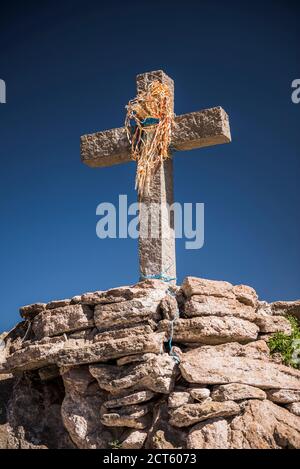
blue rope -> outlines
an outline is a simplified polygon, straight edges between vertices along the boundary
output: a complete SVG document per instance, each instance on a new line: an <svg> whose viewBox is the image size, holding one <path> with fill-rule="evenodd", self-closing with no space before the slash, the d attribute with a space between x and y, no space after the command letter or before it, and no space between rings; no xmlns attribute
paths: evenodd
<svg viewBox="0 0 300 469"><path fill-rule="evenodd" d="M176 282L177 278L176 277L172 277L168 276L164 273L163 272L159 274L146 275L142 274L140 274L141 279L145 280L146 279L156 279L161 280L167 282L173 281L175 280Z"/></svg>
<svg viewBox="0 0 300 469"><path fill-rule="evenodd" d="M173 351L173 344L172 346L174 331L174 324L176 320L180 317L180 312L178 308L177 307L177 311L175 317L170 321L170 325L171 327L169 341L168 340L169 352L170 354L177 364L181 363L180 362L180 359L177 354ZM169 295L175 297L176 297L176 293L175 295L174 290L173 292L169 286L168 293Z"/></svg>

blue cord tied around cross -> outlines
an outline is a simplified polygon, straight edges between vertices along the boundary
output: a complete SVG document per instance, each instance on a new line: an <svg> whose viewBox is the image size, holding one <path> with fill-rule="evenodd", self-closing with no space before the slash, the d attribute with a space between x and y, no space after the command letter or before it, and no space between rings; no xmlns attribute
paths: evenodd
<svg viewBox="0 0 300 469"><path fill-rule="evenodd" d="M177 281L175 280L178 278L174 277L171 277L167 275L164 273L159 273L161 274L146 275L140 274L140 278L143 280L148 279L156 279L161 280L165 282Z"/></svg>
<svg viewBox="0 0 300 469"><path fill-rule="evenodd" d="M174 323L180 316L180 312L178 307L176 313L174 317L170 322L170 331L168 343L169 349L169 353L178 365L180 363L180 359L177 354L173 351L173 347L172 342L173 344L174 327ZM176 280L176 277L170 277L163 272L159 274L145 275L141 273L140 275L140 279L144 280L149 279L156 279L161 280L167 283L171 281ZM176 295L174 291L173 291L170 286L167 291L167 293L171 296L176 298Z"/></svg>
<svg viewBox="0 0 300 469"><path fill-rule="evenodd" d="M140 122L143 128L144 127L150 126L154 125L156 125L161 121L159 120L161 119L152 117L148 117L146 118ZM137 126L136 122L133 120L130 121L131 132L133 135L135 131Z"/></svg>

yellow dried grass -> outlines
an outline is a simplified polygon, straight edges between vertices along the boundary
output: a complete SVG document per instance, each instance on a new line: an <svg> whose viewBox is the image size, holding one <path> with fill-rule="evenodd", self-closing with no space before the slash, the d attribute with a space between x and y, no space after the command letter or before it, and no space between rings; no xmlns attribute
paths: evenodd
<svg viewBox="0 0 300 469"><path fill-rule="evenodd" d="M173 110L172 96L168 86L156 80L151 82L147 89L139 93L136 98L132 99L126 107L127 111L125 123L128 138L131 145L131 158L137 162L137 167L135 187L140 195L147 195L149 192L150 183L153 176L164 160L170 157L169 147L171 140L171 132L174 115ZM158 123L153 125L144 125L143 121L148 118L160 119ZM134 131L130 122L135 121Z"/></svg>

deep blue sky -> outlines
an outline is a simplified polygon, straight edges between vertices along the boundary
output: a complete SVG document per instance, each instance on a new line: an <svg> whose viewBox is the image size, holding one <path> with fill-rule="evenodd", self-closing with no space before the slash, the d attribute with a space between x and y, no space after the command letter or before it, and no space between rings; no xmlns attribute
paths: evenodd
<svg viewBox="0 0 300 469"><path fill-rule="evenodd" d="M80 162L79 138L82 134L123 125L125 103L135 95L135 74L163 68L175 81L175 112L179 114L220 105L230 114L233 143L175 155L175 195L178 202L205 202L205 246L199 251L184 250L184 241L177 241L177 264L179 283L186 274L253 285L263 300L300 298L299 188L300 172L300 135L299 128L300 106L291 103L291 81L300 77L300 10L295 1L234 2L230 1L112 1L107 3L89 0L9 2L0 12L0 77L7 82L7 105L0 105L1 209L0 256L1 268L1 303L0 330L11 328L17 319L19 306L29 303L67 297L83 292L136 282L138 278L137 243L132 240L99 240L95 233L97 204L103 201L116 202L119 194L127 194L131 203L137 198L134 189L134 163L103 169L90 169Z"/></svg>

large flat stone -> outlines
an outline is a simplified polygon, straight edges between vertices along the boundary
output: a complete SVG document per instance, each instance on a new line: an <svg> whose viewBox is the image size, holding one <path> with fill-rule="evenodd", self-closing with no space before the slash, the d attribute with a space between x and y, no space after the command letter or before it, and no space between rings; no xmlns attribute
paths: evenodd
<svg viewBox="0 0 300 469"><path fill-rule="evenodd" d="M81 295L80 300L81 303L89 305L103 305L116 303L123 302L139 298L143 298L149 295L154 299L161 295L161 291L166 292L168 285L164 282L160 280L156 279L145 279L131 286L122 286L110 289L106 291L101 291L89 292Z"/></svg>
<svg viewBox="0 0 300 469"><path fill-rule="evenodd" d="M137 389L148 389L154 392L169 394L173 388L176 371L176 365L174 360L167 354L158 355L150 354L145 354L144 361L121 367L113 365L96 365L90 366L90 372L97 380L100 388L110 392L117 395L121 390L133 388Z"/></svg>
<svg viewBox="0 0 300 469"><path fill-rule="evenodd" d="M183 376L188 382L208 385L213 384L220 384L237 383L246 384L265 389L283 388L287 389L300 390L300 371L273 362L269 360L262 355L254 353L252 356L257 356L260 358L252 358L250 344L243 346L239 344L226 344L213 347L207 346L191 350L181 356L180 370ZM255 352L254 348L251 349Z"/></svg>
<svg viewBox="0 0 300 469"><path fill-rule="evenodd" d="M246 343L256 339L259 330L256 325L245 320L233 317L226 316L222 317L208 316L210 317L196 317L189 319L178 319L174 322L173 331L173 342L184 343L218 344L229 342L234 342L236 341ZM159 329L168 332L170 329L170 322L164 320L159 323Z"/></svg>
<svg viewBox="0 0 300 469"><path fill-rule="evenodd" d="M218 401L238 401L246 399L262 399L260 400L266 399L266 393L262 390L258 388L244 384L232 383L230 384L217 386L214 389L211 396L213 400Z"/></svg>
<svg viewBox="0 0 300 469"><path fill-rule="evenodd" d="M256 318L255 310L252 306L246 305L235 299L203 295L194 295L184 304L184 316L187 317L215 316L219 317L228 316L232 316L254 322Z"/></svg>
<svg viewBox="0 0 300 469"><path fill-rule="evenodd" d="M164 337L164 333L154 333L149 325L141 327L131 328L122 330L112 331L114 333L108 333L98 334L92 343L87 341L83 343L80 341L70 341L66 342L65 346L57 358L57 363L59 366L70 365L75 365L98 362L105 362L109 360L121 357L125 355L144 353L150 352L155 353L159 353L163 346Z"/></svg>
<svg viewBox="0 0 300 469"><path fill-rule="evenodd" d="M144 391L139 391L125 395L125 396L109 400L104 403L104 406L108 409L112 409L124 406L134 405L146 402L152 399L155 395L155 393L149 390L142 390Z"/></svg>
<svg viewBox="0 0 300 469"><path fill-rule="evenodd" d="M75 339L66 340L62 337L56 337L43 339L42 341L31 343L7 357L5 364L5 369L11 372L22 371L43 368L50 365L55 364L61 367L66 365L71 366L97 362L101 362L127 355L151 352L155 353L159 353L162 348L165 337L165 333L154 333L151 327L147 325L138 327L102 333L97 335L93 340Z"/></svg>
<svg viewBox="0 0 300 469"><path fill-rule="evenodd" d="M186 404L180 407L170 411L170 422L172 426L179 427L186 427L205 420L218 417L230 417L236 415L240 413L240 409L239 405L232 401L222 402L215 402L208 399L200 403L190 404Z"/></svg>
<svg viewBox="0 0 300 469"><path fill-rule="evenodd" d="M236 449L300 449L300 418L292 414L287 410L267 400L251 400L246 404L242 414L234 418L230 425L230 447Z"/></svg>
<svg viewBox="0 0 300 469"><path fill-rule="evenodd" d="M233 285L228 282L204 279L193 277L186 277L182 285L182 289L184 293L188 298L194 295L205 295L218 297L223 298L228 298L235 299L235 296L233 292Z"/></svg>
<svg viewBox="0 0 300 469"><path fill-rule="evenodd" d="M154 300L150 295L143 298L134 299L122 302L103 305L97 305L95 308L95 324L99 330L122 326L126 327L140 323L150 319L153 320L158 321L160 317L160 314L158 310L159 303L165 292L163 292L160 299Z"/></svg>
<svg viewBox="0 0 300 469"><path fill-rule="evenodd" d="M69 305L57 308L50 308L35 317L33 321L33 330L37 339L41 339L44 337L50 337L69 332L90 328L94 326L93 313L92 309L84 305L76 304L74 305Z"/></svg>
<svg viewBox="0 0 300 469"><path fill-rule="evenodd" d="M52 338L47 338L39 342L31 344L31 343L18 350L6 358L5 368L10 372L23 371L43 368L56 363L56 359L59 352L64 349L65 341L57 337Z"/></svg>

